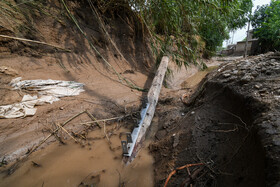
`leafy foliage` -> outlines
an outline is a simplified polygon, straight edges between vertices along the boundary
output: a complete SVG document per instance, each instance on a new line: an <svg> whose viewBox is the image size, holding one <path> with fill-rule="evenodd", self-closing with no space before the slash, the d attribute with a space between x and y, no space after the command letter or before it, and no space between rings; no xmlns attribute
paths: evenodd
<svg viewBox="0 0 280 187"><path fill-rule="evenodd" d="M170 55L179 66L183 65L187 65L191 63L196 63L198 57L204 54L206 57L215 52L216 48L222 44L223 40L229 37L228 32L232 30L243 27L246 23L248 19L248 15L252 7L252 0L190 0L192 1L184 0L112 0L108 1L100 0L95 2L102 13L108 12L124 10L133 17L137 17L143 26L147 30L151 37L151 46L159 62L163 54L164 55Z"/></svg>
<svg viewBox="0 0 280 187"><path fill-rule="evenodd" d="M67 0L70 1L77 1L85 6L89 6L89 1L95 6L102 15L107 15L118 16L124 14L134 20L134 24L138 24L136 28L141 29L143 35L148 34L151 43L151 47L156 56L159 61L163 55L171 55L178 66L198 63L196 59L203 55L206 57L210 56L215 51L218 46L221 46L223 40L229 37L228 33L232 30L243 27L247 21L248 15L252 7L252 0L86 0L81 1L75 0ZM9 4L10 0L2 0L9 11L4 10L5 16L10 15L15 15L11 11L20 12L21 15L44 14L48 14L44 9L44 4L51 2L49 1L31 1L23 0L17 1L21 7L25 7L25 9L20 9L13 4ZM31 16L25 18L27 24L21 24L23 26L33 22ZM30 12L21 12L23 10ZM9 25L16 25L12 23ZM32 32L34 29L30 29Z"/></svg>
<svg viewBox="0 0 280 187"><path fill-rule="evenodd" d="M234 1L229 4L222 6L222 10L218 9L209 9L209 7L205 7L206 9L202 11L202 18L199 25L199 32L200 34L206 42L206 52L210 53L216 50L218 46L221 46L224 39L228 39L228 32L236 29L241 28L245 25L248 20L248 16L252 7L252 3L251 0L244 0L242 1Z"/></svg>
<svg viewBox="0 0 280 187"><path fill-rule="evenodd" d="M184 64L187 65L191 62L195 63L196 59L203 52L204 56L207 57L213 53L218 46L222 45L224 39L228 38L228 31L243 27L246 24L248 15L252 7L252 0L196 0L192 1L180 0L152 0L148 8L146 8L145 14L145 18L151 27L153 27L155 34L165 35L161 43L165 47L161 49L163 53L172 54L178 65ZM201 49L203 45L206 49Z"/></svg>
<svg viewBox="0 0 280 187"><path fill-rule="evenodd" d="M260 51L258 52L266 52L272 50L280 50L280 0L272 0L270 4L271 5L265 5L258 7L253 16L252 17L252 25L254 29L254 36L258 38L259 38L260 43Z"/></svg>

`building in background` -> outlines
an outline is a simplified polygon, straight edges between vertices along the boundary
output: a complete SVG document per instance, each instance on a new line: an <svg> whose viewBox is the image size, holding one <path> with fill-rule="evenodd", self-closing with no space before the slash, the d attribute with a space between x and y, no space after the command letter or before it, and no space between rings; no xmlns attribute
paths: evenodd
<svg viewBox="0 0 280 187"><path fill-rule="evenodd" d="M242 56L245 52L245 50L246 40L242 40L244 41L240 41L235 44L228 45L226 49L222 50L221 53L223 55L227 55ZM248 50L248 55L252 55L256 54L256 52L258 45L258 40L257 38L253 38L253 30L250 30L249 32L248 41L247 52Z"/></svg>
<svg viewBox="0 0 280 187"><path fill-rule="evenodd" d="M247 48L248 52L248 55L252 55L255 54L258 46L258 40L257 38L253 38L253 30L251 30L249 31L248 44ZM234 50L234 55L243 55L245 51L246 40L242 41L237 42L235 52Z"/></svg>

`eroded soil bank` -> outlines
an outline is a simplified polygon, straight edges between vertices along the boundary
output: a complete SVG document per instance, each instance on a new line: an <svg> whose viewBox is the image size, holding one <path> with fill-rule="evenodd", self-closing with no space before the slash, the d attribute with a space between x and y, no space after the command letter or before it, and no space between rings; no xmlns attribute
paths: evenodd
<svg viewBox="0 0 280 187"><path fill-rule="evenodd" d="M280 101L279 73L280 68L279 53L270 53L263 55L223 63L219 68L208 75L198 88L195 94L191 95L187 92L182 96L174 94L174 97L167 97L159 102L159 129L156 135L156 141L150 145L150 149L155 159L155 186L163 186L170 172L179 167L189 164L201 163L203 165L180 170L173 175L168 183L168 186L187 186L191 184L195 186L280 186L279 157L280 153L279 144L279 111Z"/></svg>

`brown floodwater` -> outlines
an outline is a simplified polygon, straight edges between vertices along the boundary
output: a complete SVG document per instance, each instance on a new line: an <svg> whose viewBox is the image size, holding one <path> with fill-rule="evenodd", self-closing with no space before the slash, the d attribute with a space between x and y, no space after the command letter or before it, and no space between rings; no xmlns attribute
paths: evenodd
<svg viewBox="0 0 280 187"><path fill-rule="evenodd" d="M185 80L181 85L181 87L185 87L192 88L196 87L209 72L213 71L213 70L218 68L218 66L212 66L208 67L206 70L200 71L199 71L192 76Z"/></svg>
<svg viewBox="0 0 280 187"><path fill-rule="evenodd" d="M127 129L121 128L110 137L111 144L109 145L107 138L104 138L104 128L100 129L96 129L89 134L92 140L87 141L83 147L79 144L74 143L71 139L67 140L67 145L61 145L57 142L50 145L43 149L33 153L25 163L9 177L0 176L0 186L11 187L15 186L28 187L37 186L52 187L56 186L63 187L78 186L82 183L90 186L129 186L149 187L153 186L153 163L154 161L152 156L150 155L147 147L142 149L138 155L132 163L126 166L122 161L122 152L119 134L122 132L127 132ZM106 126L108 131L115 126L114 125Z"/></svg>

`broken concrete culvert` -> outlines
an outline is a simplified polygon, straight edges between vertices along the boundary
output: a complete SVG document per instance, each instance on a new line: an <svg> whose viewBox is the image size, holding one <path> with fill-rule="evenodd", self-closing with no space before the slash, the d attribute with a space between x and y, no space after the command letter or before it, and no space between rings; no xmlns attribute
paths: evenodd
<svg viewBox="0 0 280 187"><path fill-rule="evenodd" d="M155 142L150 145L150 149L155 158L155 176L156 186L161 186L166 183L166 179L169 173L176 168L192 163L201 163L204 165L177 171L168 182L168 186L183 186L191 183L197 186L280 186L280 161L279 157L280 153L279 116L280 101L279 100L280 90L279 84L280 80L279 73L280 64L279 57L279 53L269 53L267 54L231 62L225 62L216 70L208 75L200 85L195 93L185 102L187 106L180 106L180 102L174 99L168 100L162 100L159 104L162 110L159 113L159 129L157 133Z"/></svg>

